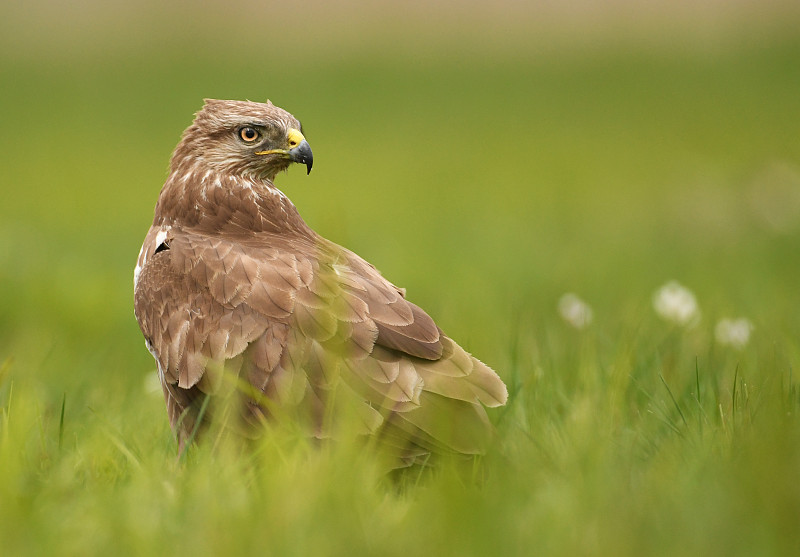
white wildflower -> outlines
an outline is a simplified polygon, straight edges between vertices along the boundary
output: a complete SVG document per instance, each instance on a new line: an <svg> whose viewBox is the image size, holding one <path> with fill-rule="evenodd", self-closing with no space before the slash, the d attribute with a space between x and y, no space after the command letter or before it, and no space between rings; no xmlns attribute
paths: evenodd
<svg viewBox="0 0 800 557"><path fill-rule="evenodd" d="M574 293L567 293L560 298L558 304L558 310L562 318L573 327L580 330L586 327L592 322L593 314L591 307Z"/></svg>
<svg viewBox="0 0 800 557"><path fill-rule="evenodd" d="M736 349L742 349L749 341L753 326L751 322L745 318L737 319L721 319L717 324L715 328L715 339L721 344L730 346Z"/></svg>
<svg viewBox="0 0 800 557"><path fill-rule="evenodd" d="M653 305L656 312L662 319L683 326L696 324L699 319L700 314L697 302L693 293L682 285L675 281L670 281L655 292L653 299Z"/></svg>

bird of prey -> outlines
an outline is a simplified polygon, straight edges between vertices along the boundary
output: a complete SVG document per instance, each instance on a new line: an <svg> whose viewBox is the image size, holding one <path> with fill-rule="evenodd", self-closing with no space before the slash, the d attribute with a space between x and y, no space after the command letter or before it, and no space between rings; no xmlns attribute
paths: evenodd
<svg viewBox="0 0 800 557"><path fill-rule="evenodd" d="M272 183L277 174L297 162L311 170L314 157L297 118L269 102L207 100L183 135L171 158L169 175L157 201L154 219L142 245L134 275L134 309L146 346L156 361L171 426L182 449L214 421L228 420L223 430L254 437L267 425L290 419L314 438L334 437L338 422L346 418L369 438L378 438L405 464L442 453L471 455L485 453L492 431L485 409L505 404L508 390L497 374L445 335L424 310L406 299L405 290L394 285L358 255L318 235L304 221L291 201ZM224 399L236 404L207 404Z"/></svg>

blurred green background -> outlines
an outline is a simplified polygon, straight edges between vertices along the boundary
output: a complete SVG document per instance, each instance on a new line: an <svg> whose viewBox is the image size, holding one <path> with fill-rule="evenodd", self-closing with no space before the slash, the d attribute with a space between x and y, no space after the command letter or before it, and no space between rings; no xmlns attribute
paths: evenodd
<svg viewBox="0 0 800 557"><path fill-rule="evenodd" d="M272 101L301 119L316 160L310 177L295 169L277 180L315 230L364 256L436 318L441 327L537 404L525 416L563 424L579 392L600 386L580 375L587 357L598 370L631 359L650 371L655 384L674 367L676 382L692 383L698 356L723 389L705 411L713 416L736 383L735 368L750 374L757 386L782 384L781 396L795 404L800 314L800 8L796 2L486 2L140 2L6 2L0 10L0 398L5 420L7 472L0 493L11 500L0 537L22 552L48 547L47 536L13 526L15 520L44 529L69 506L70 478L106 486L85 497L83 516L126 524L114 511L118 484L132 481L117 456L92 457L98 444L160 448L153 461L171 460L169 431L160 395L146 392L154 367L132 315L132 270L166 172L171 151L205 97ZM695 292L703 317L685 344L652 313L651 296L657 287L674 278ZM506 536L505 550L523 554L529 541L558 552L651 552L654 546L603 544L604 536L580 538L558 529L527 534L522 526ZM797 542L765 543L773 531L797 530L797 491L747 544L719 547L780 553ZM752 344L739 354L713 346L714 322L722 317L744 316L754 324ZM565 292L576 292L595 309L590 333L571 331L555 310ZM528 518L543 521L572 516L555 491L527 482L538 498ZM771 454L796 483L800 457L781 442ZM654 542L681 535L683 524L653 517ZM598 479L589 490L570 483L571 495L612 501ZM53 447L56 432L80 459L62 461ZM625 411L639 418L653 409L630 394ZM101 552L114 539L101 537L69 548ZM18 438L11 435L13 392L30 411L17 410ZM551 399L536 384L550 372L558 378ZM598 529L609 525L586 507L575 511ZM486 525L474 553L497 547ZM694 549L709 550L715 543L693 530ZM681 493L689 497L696 487L688 470ZM677 496L666 516L676 518L685 508ZM502 516L502 505L494 500L486 516ZM383 543L374 540L363 547L383 554ZM716 533L731 537L736 520ZM622 422L635 437L639 421ZM423 508L438 509L431 495Z"/></svg>

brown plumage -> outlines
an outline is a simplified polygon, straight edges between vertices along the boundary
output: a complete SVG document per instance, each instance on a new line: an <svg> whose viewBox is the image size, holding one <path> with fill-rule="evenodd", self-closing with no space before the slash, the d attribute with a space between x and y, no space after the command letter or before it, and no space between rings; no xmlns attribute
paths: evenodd
<svg viewBox="0 0 800 557"><path fill-rule="evenodd" d="M155 209L155 218L141 248L134 279L135 314L148 346L156 360L171 424L182 446L209 422L222 419L223 410L202 404L208 394L211 400L235 400L235 416L227 424L247 435L256 435L265 422L293 419L317 437L334 435L339 417L351 416L365 433L375 434L406 463L440 452L475 454L484 452L492 431L484 409L506 403L507 388L495 373L448 338L422 309L405 299L405 291L388 282L369 262L318 235L307 226L290 200L273 185L274 176L295 161L311 167L312 154L295 117L270 103L208 100L174 150L167 179Z"/></svg>

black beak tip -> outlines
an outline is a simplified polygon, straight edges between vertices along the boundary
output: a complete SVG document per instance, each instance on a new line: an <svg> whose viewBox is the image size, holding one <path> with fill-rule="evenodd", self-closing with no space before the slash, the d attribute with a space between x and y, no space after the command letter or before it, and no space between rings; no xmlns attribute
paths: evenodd
<svg viewBox="0 0 800 557"><path fill-rule="evenodd" d="M310 174L313 163L313 154L309 144L304 140L297 146L289 151L290 156L293 161L298 163L305 164L307 168L307 174Z"/></svg>

